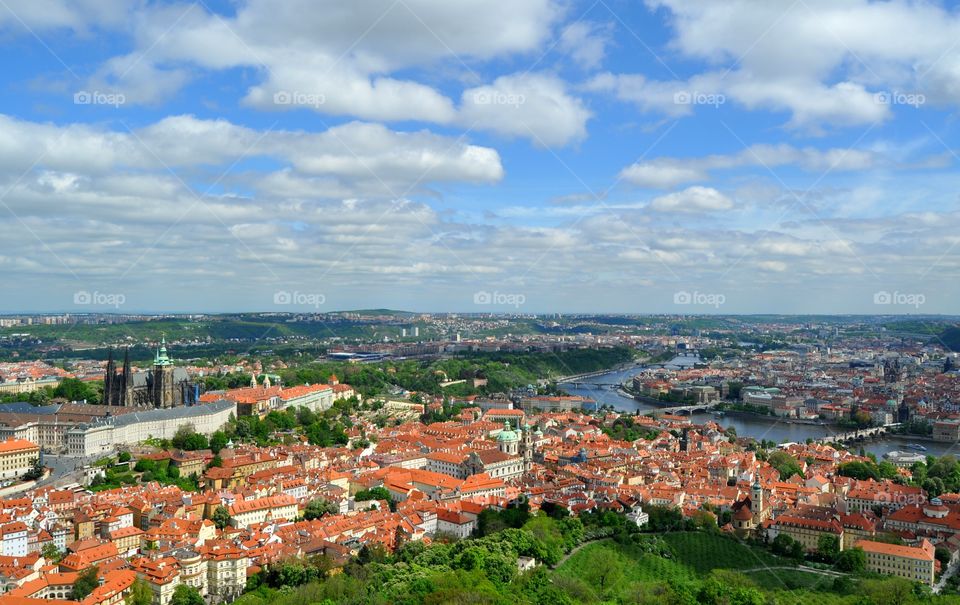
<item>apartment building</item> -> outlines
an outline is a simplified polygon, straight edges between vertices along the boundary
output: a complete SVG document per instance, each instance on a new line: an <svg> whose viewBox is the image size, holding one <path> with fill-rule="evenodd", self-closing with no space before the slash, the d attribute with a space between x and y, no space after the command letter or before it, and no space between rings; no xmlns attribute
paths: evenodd
<svg viewBox="0 0 960 605"><path fill-rule="evenodd" d="M856 543L856 547L862 548L866 555L867 569L877 573L899 576L910 580L922 582L929 585L933 585L935 577L935 566L934 547L930 542L924 539L919 546L904 546L866 540L861 540Z"/></svg>
<svg viewBox="0 0 960 605"><path fill-rule="evenodd" d="M38 459L40 454L39 446L29 441L14 438L0 441L0 479L14 479L22 477L32 467L34 460Z"/></svg>

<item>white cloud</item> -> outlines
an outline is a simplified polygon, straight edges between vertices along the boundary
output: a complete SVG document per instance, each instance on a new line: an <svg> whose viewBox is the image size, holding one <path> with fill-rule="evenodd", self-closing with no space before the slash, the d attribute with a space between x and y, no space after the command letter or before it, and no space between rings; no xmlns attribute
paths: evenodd
<svg viewBox="0 0 960 605"><path fill-rule="evenodd" d="M281 4L266 0L252 0L239 6L234 16L210 14L197 5L151 6L132 22L137 49L103 64L87 84L92 88L109 88L125 95L129 103L158 103L207 70L256 69L263 77L248 88L242 102L257 109L273 111L304 110L376 121L418 121L444 125L471 125L512 137L521 136L553 147L582 139L589 113L558 77L536 74L506 75L484 86L464 91L461 108L433 83L418 82L419 70L433 71L441 67L467 73L476 81L479 62L529 56L531 65L565 14L559 0L408 0L401 2L374 0L346 5L334 0L294 0ZM606 36L601 27L575 23L561 34L561 42L585 66L602 60ZM501 107L481 106L467 102L482 91L523 94L526 103L513 113L500 112Z"/></svg>
<svg viewBox="0 0 960 605"><path fill-rule="evenodd" d="M688 115L698 107L673 102L675 94L723 94L728 101L750 109L788 113L787 126L818 132L827 127L863 126L891 118L896 106L881 99L895 93L922 94L927 102L956 105L960 96L960 50L954 42L960 37L960 15L934 3L893 0L888 2L812 0L798 3L782 2L757 3L750 0L715 2L699 0L647 0L651 10L665 9L668 24L675 32L667 47L684 59L704 62L702 71L685 80L661 81L647 79L643 74L601 74L590 81L588 89L610 93L647 111L673 116Z"/></svg>
<svg viewBox="0 0 960 605"><path fill-rule="evenodd" d="M671 188L681 184L709 180L711 171L730 170L744 167L772 169L781 166L794 166L810 172L819 173L868 170L884 163L884 159L876 153L864 150L835 148L822 150L811 147L799 148L786 144L773 145L765 144L756 144L734 154L720 154L691 158L658 158L633 164L623 169L620 174L621 179L638 186L652 188Z"/></svg>
<svg viewBox="0 0 960 605"><path fill-rule="evenodd" d="M594 69L599 67L606 55L606 46L610 43L611 35L611 27L584 21L577 21L562 29L558 44L558 48L569 55L582 69Z"/></svg>
<svg viewBox="0 0 960 605"><path fill-rule="evenodd" d="M463 92L461 104L461 119L463 124L491 130L509 136L529 138L538 146L560 146L583 139L586 135L586 123L592 115L582 102L568 93L565 83L557 77L541 74L515 74L498 78L491 84L468 89Z"/></svg>
<svg viewBox="0 0 960 605"><path fill-rule="evenodd" d="M61 29L69 29L84 33L89 29L97 27L116 27L121 25L127 17L132 5L128 0L46 0L42 2L31 0L5 0L0 15L0 27L8 27L14 30L21 30L25 27L39 31Z"/></svg>
<svg viewBox="0 0 960 605"><path fill-rule="evenodd" d="M504 174L499 155L494 149L470 145L456 139L426 132L395 132L379 124L349 123L317 133L278 130L261 132L222 120L201 120L189 115L169 117L132 133L78 125L64 127L23 121L0 115L0 126L6 134L0 142L0 171L15 175L29 168L34 161L56 172L95 175L113 175L125 169L151 169L165 172L167 168L195 169L201 166L218 166L226 172L235 161L245 158L267 157L281 161L287 167L277 172L290 183L299 181L305 185L312 178L322 178L335 185L331 194L320 188L303 187L302 191L306 197L344 196L349 194L395 196L427 183L446 182L490 183L498 182ZM243 176L223 174L225 181Z"/></svg>
<svg viewBox="0 0 960 605"><path fill-rule="evenodd" d="M733 209L734 204L732 200L717 190L709 187L693 186L681 191L664 195L653 199L650 204L651 209L659 212L684 213L711 212Z"/></svg>
<svg viewBox="0 0 960 605"><path fill-rule="evenodd" d="M682 166L677 163L664 161L652 161L654 162L639 163L629 166L621 172L620 177L627 182L643 187L668 189L684 183L707 180L708 176L705 172L696 168Z"/></svg>

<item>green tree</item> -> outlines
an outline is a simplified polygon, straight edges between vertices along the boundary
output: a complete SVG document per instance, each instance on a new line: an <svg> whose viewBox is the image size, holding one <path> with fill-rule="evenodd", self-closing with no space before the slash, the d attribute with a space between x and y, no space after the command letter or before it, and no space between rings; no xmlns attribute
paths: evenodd
<svg viewBox="0 0 960 605"><path fill-rule="evenodd" d="M880 605L905 605L916 602L914 595L913 583L903 578L889 578L880 580L866 580L861 583L861 592L866 598L868 603L874 603Z"/></svg>
<svg viewBox="0 0 960 605"><path fill-rule="evenodd" d="M59 563L63 555L63 554L53 542L47 542L41 550L41 554L48 562Z"/></svg>
<svg viewBox="0 0 960 605"><path fill-rule="evenodd" d="M205 605L203 598L197 589L191 586L184 584L180 584L175 589L171 598L170 605Z"/></svg>
<svg viewBox="0 0 960 605"><path fill-rule="evenodd" d="M779 533L774 539L771 545L771 549L777 554L784 556L793 556L795 545L800 545L802 550L802 545L790 536L784 533Z"/></svg>
<svg viewBox="0 0 960 605"><path fill-rule="evenodd" d="M600 594L605 594L623 577L623 565L619 556L610 549L605 548L599 550L594 556L591 562L589 569L585 570L584 577L590 584L597 588Z"/></svg>
<svg viewBox="0 0 960 605"><path fill-rule="evenodd" d="M94 565L87 569L80 572L72 587L71 596L71 600L76 601L80 601L87 597L98 585L98 576L99 570L98 566Z"/></svg>
<svg viewBox="0 0 960 605"><path fill-rule="evenodd" d="M361 490L356 493L353 499L358 502L374 500L385 500L389 502L392 500L390 493L387 489L381 486L377 486L368 490Z"/></svg>
<svg viewBox="0 0 960 605"><path fill-rule="evenodd" d="M840 541L838 537L830 534L822 534L818 539L817 553L824 559L829 562L833 562L840 553Z"/></svg>
<svg viewBox="0 0 960 605"><path fill-rule="evenodd" d="M118 458L118 462L129 462L132 458L132 457L129 451L124 451L119 453Z"/></svg>
<svg viewBox="0 0 960 605"><path fill-rule="evenodd" d="M950 550L942 546L938 546L935 550L935 557L941 564L942 569L946 569L951 559L951 555Z"/></svg>
<svg viewBox="0 0 960 605"><path fill-rule="evenodd" d="M863 571L866 567L866 555L862 548L856 547L855 548L844 550L837 555L835 565L838 570L849 573L858 573Z"/></svg>
<svg viewBox="0 0 960 605"><path fill-rule="evenodd" d="M216 507L212 515L212 520L217 528L222 530L229 525L231 516L227 508L221 505Z"/></svg>
<svg viewBox="0 0 960 605"><path fill-rule="evenodd" d="M311 520L319 518L327 514L335 514L339 512L339 507L334 503L322 498L318 498L310 501L304 509L304 519Z"/></svg>
<svg viewBox="0 0 960 605"><path fill-rule="evenodd" d="M53 390L53 397L58 398L64 398L70 401L86 401L91 404L99 401L100 395L94 387L87 383L75 378L64 378L57 387Z"/></svg>
<svg viewBox="0 0 960 605"><path fill-rule="evenodd" d="M787 452L780 450L771 453L767 461L771 466L777 469L782 480L786 480L795 474L802 474L800 465L796 458Z"/></svg>
<svg viewBox="0 0 960 605"><path fill-rule="evenodd" d="M192 451L202 449L208 449L209 443L205 436L196 432L192 425L182 425L177 430L171 441L172 446L178 449Z"/></svg>
<svg viewBox="0 0 960 605"><path fill-rule="evenodd" d="M225 432L221 430L217 430L211 436L209 446L213 453L217 454L226 447L229 440Z"/></svg>
<svg viewBox="0 0 960 605"><path fill-rule="evenodd" d="M37 480L43 476L44 468L40 462L39 458L33 458L31 461L31 465L27 472L23 476L24 479L28 481Z"/></svg>
<svg viewBox="0 0 960 605"><path fill-rule="evenodd" d="M125 598L125 605L151 605L153 600L153 592L146 582L138 578L134 582L131 586L130 591Z"/></svg>

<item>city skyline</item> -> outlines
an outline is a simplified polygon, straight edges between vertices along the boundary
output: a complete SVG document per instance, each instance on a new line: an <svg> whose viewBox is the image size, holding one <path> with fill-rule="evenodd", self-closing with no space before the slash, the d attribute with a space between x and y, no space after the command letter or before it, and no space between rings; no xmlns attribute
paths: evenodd
<svg viewBox="0 0 960 605"><path fill-rule="evenodd" d="M0 270L6 280L0 313L288 312L383 308L428 312L552 313L953 315L959 313L956 109L960 94L960 13L954 3L856 2L731 3L525 0L509 2L402 0L345 6L335 2L158 3L5 1L0 8L0 43L8 54L0 128Z"/></svg>

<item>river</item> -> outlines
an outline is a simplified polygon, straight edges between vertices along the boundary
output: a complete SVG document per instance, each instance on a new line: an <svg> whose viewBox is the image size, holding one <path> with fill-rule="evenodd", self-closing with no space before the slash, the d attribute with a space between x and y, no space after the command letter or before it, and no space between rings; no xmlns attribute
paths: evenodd
<svg viewBox="0 0 960 605"><path fill-rule="evenodd" d="M804 441L808 438L819 438L843 431L835 427L794 423L789 423L782 419L742 414L715 415L711 413L696 413L691 416L691 422L701 424L712 420L725 427L734 427L738 435L770 440L780 443ZM592 385L613 383L620 384L631 379L642 370L643 365L612 372L579 381L582 386L576 387L569 383L562 383L558 386L571 394L592 398L601 406L608 405L621 412L632 413L638 411L645 413L658 409L657 406L641 402L620 393L617 389ZM889 451L913 451L905 446L912 443L919 443L928 449L924 453L929 455L960 454L960 450L952 453L953 444L936 442L908 437L888 436L879 441L868 441L863 444L865 449L880 457ZM672 369L690 367L701 360L694 356L677 356L666 365Z"/></svg>

